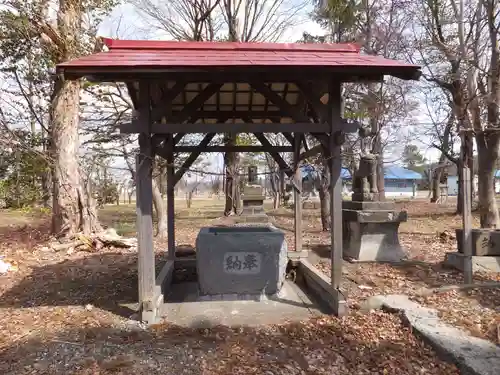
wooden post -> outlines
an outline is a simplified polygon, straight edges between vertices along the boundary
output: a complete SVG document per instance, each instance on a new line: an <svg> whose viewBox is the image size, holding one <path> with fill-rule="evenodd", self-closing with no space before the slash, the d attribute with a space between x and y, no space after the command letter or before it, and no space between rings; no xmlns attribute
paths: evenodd
<svg viewBox="0 0 500 375"><path fill-rule="evenodd" d="M167 225L168 247L168 260L174 260L175 258L175 193L174 195L176 182L175 179L174 156L174 139L173 135L169 135L167 139L166 148L167 174Z"/></svg>
<svg viewBox="0 0 500 375"><path fill-rule="evenodd" d="M143 126L144 132L139 135L139 153L136 158L136 193L138 252L138 263L139 305L143 312L152 309L154 296L155 276L155 263L153 243L152 202L152 166L153 158L151 137L150 130L151 121L150 104L150 86L148 81L140 81L139 106L139 118Z"/></svg>
<svg viewBox="0 0 500 375"><path fill-rule="evenodd" d="M470 170L466 165L462 166L462 200L463 215L462 217L463 225L463 239L464 265L464 284L472 284L473 280L472 263L472 237L471 233L472 227L472 216L471 187L471 175Z"/></svg>
<svg viewBox="0 0 500 375"><path fill-rule="evenodd" d="M342 277L343 248L342 197L341 160L341 133L340 129L341 111L341 82L332 79L329 83L328 119L331 127L329 138L329 147L330 187L331 245L331 284L337 299L337 308L336 315L342 315L345 313L345 303L339 289Z"/></svg>
<svg viewBox="0 0 500 375"><path fill-rule="evenodd" d="M295 182L294 187L294 232L295 251L302 251L302 206L301 202L302 184L302 179L301 172L299 166L299 162L301 139L301 133L294 133L294 152L293 156L294 160L294 172L295 170L294 178Z"/></svg>

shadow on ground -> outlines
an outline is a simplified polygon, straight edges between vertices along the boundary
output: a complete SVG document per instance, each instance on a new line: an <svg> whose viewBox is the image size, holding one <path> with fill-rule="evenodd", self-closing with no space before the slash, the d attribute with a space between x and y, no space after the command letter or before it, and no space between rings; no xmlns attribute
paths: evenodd
<svg viewBox="0 0 500 375"><path fill-rule="evenodd" d="M434 353L413 337L409 330L402 327L398 317L380 313L370 315L371 322L363 318L346 319L324 318L314 321L259 328L241 327L234 328L220 327L212 329L185 329L174 326L158 326L146 331L138 328L119 329L109 327L75 328L56 333L38 333L15 344L0 352L0 374L29 374L36 373L59 374L182 374L283 374L326 373L343 375L355 373L425 374L458 374L457 370L435 358ZM373 330L371 324L384 328L384 339L380 335L381 331Z"/></svg>
<svg viewBox="0 0 500 375"><path fill-rule="evenodd" d="M136 304L138 299L137 272L137 254L108 253L91 255L84 258L72 259L53 264L33 268L31 274L27 276L5 292L0 300L0 308L13 307L24 308L42 306L65 306L90 304L118 315L128 317L135 311L126 306ZM160 267L167 254L156 255L156 266Z"/></svg>

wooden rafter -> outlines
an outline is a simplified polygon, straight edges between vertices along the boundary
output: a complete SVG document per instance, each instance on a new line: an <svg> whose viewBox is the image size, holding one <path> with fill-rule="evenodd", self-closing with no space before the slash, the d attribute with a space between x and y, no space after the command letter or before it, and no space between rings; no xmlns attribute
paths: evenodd
<svg viewBox="0 0 500 375"><path fill-rule="evenodd" d="M264 146L255 145L229 146L217 145L215 146L207 146L201 151L204 152L218 153L233 152L249 152L253 153L260 152L293 152L293 146L271 146L271 148ZM175 146L173 151L179 153L194 152L198 151L200 146Z"/></svg>
<svg viewBox="0 0 500 375"><path fill-rule="evenodd" d="M159 121L162 117L166 117L168 119L171 115L171 104L174 99L182 92L186 85L186 82L177 81L172 88L164 91L160 99L160 102L158 106L152 110L152 121Z"/></svg>
<svg viewBox="0 0 500 375"><path fill-rule="evenodd" d="M187 120L195 114L194 112L198 110L205 102L217 92L219 91L223 84L217 83L212 83L207 86L194 98L188 103L184 107L179 113L173 116L172 123L181 123Z"/></svg>
<svg viewBox="0 0 500 375"><path fill-rule="evenodd" d="M185 172L185 171L189 169L203 151L203 150L210 142L214 137L216 133L207 133L198 146L198 149L194 152L192 152L184 162L182 166L175 172L174 179L174 186L181 179Z"/></svg>
<svg viewBox="0 0 500 375"><path fill-rule="evenodd" d="M289 177L293 176L293 172L291 170L290 166L286 163L278 152L274 151L268 151L271 156L276 162L280 168L280 169L285 171L285 172ZM272 150L274 146L270 143L264 135L263 133L254 133L255 136L263 146L269 148L267 149Z"/></svg>
<svg viewBox="0 0 500 375"><path fill-rule="evenodd" d="M304 82L295 82L295 84L299 89L302 93L305 99L316 113L317 116L320 121L326 119L327 111L328 109L326 105L321 102L321 96L319 92L315 90L308 84Z"/></svg>
<svg viewBox="0 0 500 375"><path fill-rule="evenodd" d="M276 106L282 111L286 114L292 118L297 122L303 122L307 123L312 121L304 114L299 109L288 102L284 99L267 85L261 82L253 81L255 82L251 82L251 87L253 88Z"/></svg>

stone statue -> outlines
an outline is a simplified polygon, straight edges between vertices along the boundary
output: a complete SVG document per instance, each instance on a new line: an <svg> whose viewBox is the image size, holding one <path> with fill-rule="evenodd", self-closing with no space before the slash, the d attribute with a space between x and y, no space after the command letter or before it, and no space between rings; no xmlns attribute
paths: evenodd
<svg viewBox="0 0 500 375"><path fill-rule="evenodd" d="M376 154L371 153L373 138L374 140L374 134L365 127L361 127L358 133L361 139L361 153L359 167L353 179L353 190L352 201L378 201L377 175L377 164L378 158Z"/></svg>
<svg viewBox="0 0 500 375"><path fill-rule="evenodd" d="M257 173L257 166L252 165L248 167L248 184L251 185L258 184Z"/></svg>

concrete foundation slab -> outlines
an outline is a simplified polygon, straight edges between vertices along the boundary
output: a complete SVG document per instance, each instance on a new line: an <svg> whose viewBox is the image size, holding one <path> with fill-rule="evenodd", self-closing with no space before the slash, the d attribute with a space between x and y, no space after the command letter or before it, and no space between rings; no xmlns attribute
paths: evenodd
<svg viewBox="0 0 500 375"><path fill-rule="evenodd" d="M197 269L200 291L202 295L235 294L275 294L279 291L285 279L287 260L287 246L284 233L270 224L259 226L213 227L201 228L196 241L197 255Z"/></svg>
<svg viewBox="0 0 500 375"><path fill-rule="evenodd" d="M500 273L500 256L471 256L472 266L473 272ZM444 263L449 266L457 269L463 271L466 255L456 252L450 252L446 254Z"/></svg>
<svg viewBox="0 0 500 375"><path fill-rule="evenodd" d="M186 327L199 328L207 328L219 325L232 326L255 326L267 324L278 324L288 321L298 321L323 314L320 308L294 283L288 280L283 285L282 289L277 296L256 298L256 296L248 296L244 299L238 299L237 295L226 295L212 296L211 300L199 295L197 282L173 284L171 292L161 307L161 314L166 322ZM246 296L239 296L241 298Z"/></svg>

